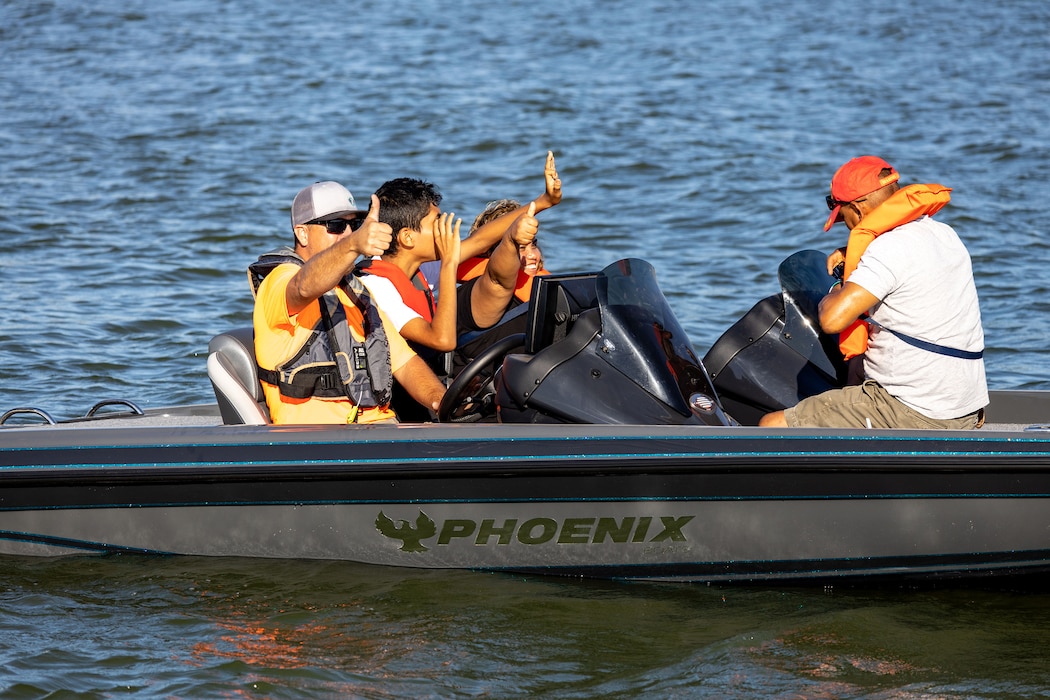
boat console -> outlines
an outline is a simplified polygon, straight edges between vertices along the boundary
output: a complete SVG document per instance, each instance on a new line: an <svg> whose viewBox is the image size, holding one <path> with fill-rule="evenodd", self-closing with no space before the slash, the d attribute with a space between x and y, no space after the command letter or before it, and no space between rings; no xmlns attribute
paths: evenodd
<svg viewBox="0 0 1050 700"><path fill-rule="evenodd" d="M540 350L564 339L582 313L598 306L596 282L598 273L569 273L534 277L526 324L525 353L534 354Z"/></svg>

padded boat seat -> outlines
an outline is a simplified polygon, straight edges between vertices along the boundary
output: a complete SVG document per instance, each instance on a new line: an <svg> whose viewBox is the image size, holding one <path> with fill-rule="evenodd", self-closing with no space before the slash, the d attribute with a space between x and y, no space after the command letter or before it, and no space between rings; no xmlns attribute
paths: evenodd
<svg viewBox="0 0 1050 700"><path fill-rule="evenodd" d="M253 328L245 327L218 334L209 343L207 365L208 374L225 424L261 425L270 423L269 415L260 381L257 375Z"/></svg>

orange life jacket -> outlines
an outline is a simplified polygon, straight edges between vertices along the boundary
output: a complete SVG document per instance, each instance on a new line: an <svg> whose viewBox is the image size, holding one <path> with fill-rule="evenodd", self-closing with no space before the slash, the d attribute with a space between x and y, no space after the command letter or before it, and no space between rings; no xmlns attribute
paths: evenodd
<svg viewBox="0 0 1050 700"><path fill-rule="evenodd" d="M478 277L486 269L488 261L487 257L472 257L465 260L461 261L457 271L457 282L463 282Z"/></svg>
<svg viewBox="0 0 1050 700"><path fill-rule="evenodd" d="M416 312L428 323L433 321L433 302L429 284L421 270L415 273L423 287L419 288L413 282L398 266L381 259L372 259L359 264L357 270L367 274L371 274L386 278L392 282L407 306Z"/></svg>
<svg viewBox="0 0 1050 700"><path fill-rule="evenodd" d="M489 258L473 257L461 262L457 272L457 280L463 282L478 277L486 270ZM522 302L528 302L531 296L531 290L533 277L519 270L515 286L514 296ZM551 274L546 270L539 270L535 275L546 275Z"/></svg>
<svg viewBox="0 0 1050 700"><path fill-rule="evenodd" d="M861 257L870 243L881 234L927 215L932 216L949 202L951 189L937 184L914 184L902 188L865 216L850 232L846 252L843 280L848 280L850 275L857 267ZM868 323L859 319L839 334L839 346L846 360L865 352L868 344Z"/></svg>

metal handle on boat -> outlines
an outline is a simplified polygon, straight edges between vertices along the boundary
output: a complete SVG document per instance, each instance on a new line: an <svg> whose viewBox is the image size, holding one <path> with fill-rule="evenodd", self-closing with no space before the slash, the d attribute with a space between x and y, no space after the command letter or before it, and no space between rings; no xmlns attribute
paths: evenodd
<svg viewBox="0 0 1050 700"><path fill-rule="evenodd" d="M29 414L38 416L43 418L46 423L52 425L56 424L55 419L47 412L42 409L30 407L21 407L7 410L0 418L0 425L5 424L8 419L17 415Z"/></svg>
<svg viewBox="0 0 1050 700"><path fill-rule="evenodd" d="M85 417L93 417L100 408L112 405L119 405L126 406L129 410L122 412L114 412L114 415L122 415L126 414L139 415L143 415L143 410L131 401L120 399L112 399L110 400L104 400L97 403L86 413Z"/></svg>

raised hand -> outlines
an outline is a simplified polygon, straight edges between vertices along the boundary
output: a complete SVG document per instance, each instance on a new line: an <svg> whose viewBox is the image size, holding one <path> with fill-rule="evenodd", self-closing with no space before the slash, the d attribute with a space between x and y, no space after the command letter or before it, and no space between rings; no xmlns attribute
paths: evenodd
<svg viewBox="0 0 1050 700"><path fill-rule="evenodd" d="M545 193L535 200L539 205L539 209L542 210L557 205L562 200L562 188L561 181L558 175L554 157L552 151L548 151L544 170L545 182Z"/></svg>
<svg viewBox="0 0 1050 700"><path fill-rule="evenodd" d="M352 234L354 241L354 247L363 255L369 257L379 256L385 253L389 247L392 240L392 229L390 225L379 221L380 201L374 193L371 197L371 206L363 224Z"/></svg>
<svg viewBox="0 0 1050 700"><path fill-rule="evenodd" d="M535 239L538 231L538 221L535 217L537 207L535 202L531 202L527 211L519 216L508 229L507 233L516 245L520 246L529 244Z"/></svg>
<svg viewBox="0 0 1050 700"><path fill-rule="evenodd" d="M458 266L460 259L460 250L461 246L460 231L462 220L456 219L454 213L443 213L435 225L434 235L436 252L439 260Z"/></svg>

